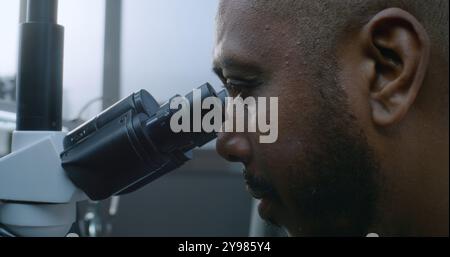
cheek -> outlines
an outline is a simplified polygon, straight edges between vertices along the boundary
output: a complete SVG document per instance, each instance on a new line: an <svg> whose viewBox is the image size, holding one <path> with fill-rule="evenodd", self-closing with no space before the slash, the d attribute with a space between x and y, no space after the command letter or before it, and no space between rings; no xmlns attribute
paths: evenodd
<svg viewBox="0 0 450 257"><path fill-rule="evenodd" d="M270 96L276 95L279 97L278 114L278 140L272 144L261 144L257 143L258 138L254 138L254 146L256 162L259 170L263 171L277 189L285 205L290 205L292 181L292 172L301 172L307 151L306 146L313 136L313 130L311 124L314 118L309 115L314 112L313 97L309 97L307 93L302 91L303 83L287 83L283 86L273 87L274 89L269 92ZM299 173L295 176L301 176Z"/></svg>
<svg viewBox="0 0 450 257"><path fill-rule="evenodd" d="M362 60L359 56L354 56L358 51L345 51L345 55L341 55L339 62L340 70L337 76L339 86L344 90L349 99L347 102L352 113L357 119L360 124L363 128L367 128L366 131L372 126L372 109L370 105L370 85L372 84L371 79L367 74L370 74L370 70L374 70L373 64L370 62Z"/></svg>

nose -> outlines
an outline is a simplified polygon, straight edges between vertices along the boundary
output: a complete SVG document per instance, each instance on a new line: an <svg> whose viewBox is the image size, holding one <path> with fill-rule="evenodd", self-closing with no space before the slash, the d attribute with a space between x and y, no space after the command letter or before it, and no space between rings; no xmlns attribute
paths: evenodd
<svg viewBox="0 0 450 257"><path fill-rule="evenodd" d="M216 149L219 154L225 159L232 162L241 162L245 165L249 163L251 159L251 145L247 138L246 138L244 133L234 133L220 132L217 139L216 144Z"/></svg>

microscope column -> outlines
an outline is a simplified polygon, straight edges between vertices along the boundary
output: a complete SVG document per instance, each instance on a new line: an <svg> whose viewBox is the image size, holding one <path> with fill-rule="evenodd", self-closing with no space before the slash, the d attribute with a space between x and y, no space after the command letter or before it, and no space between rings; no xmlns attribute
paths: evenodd
<svg viewBox="0 0 450 257"><path fill-rule="evenodd" d="M62 95L64 28L57 24L58 0L28 0L26 21L20 27L19 61L17 79L17 123L16 130L13 136L13 152L4 158L0 159L0 176L5 183L0 190L0 200L4 201L0 206L0 221L5 227L0 229L5 230L16 236L65 236L75 220L76 207L75 202L83 198L66 176L60 164L59 153L64 150L62 144L65 133L61 132L62 128Z"/></svg>

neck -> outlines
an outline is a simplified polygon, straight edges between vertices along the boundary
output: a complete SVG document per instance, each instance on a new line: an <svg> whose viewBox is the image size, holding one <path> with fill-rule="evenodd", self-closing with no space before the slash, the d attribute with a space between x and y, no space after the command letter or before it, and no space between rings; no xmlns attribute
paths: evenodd
<svg viewBox="0 0 450 257"><path fill-rule="evenodd" d="M449 221L448 216L449 194L449 175L448 144L445 148L429 150L422 146L423 151L418 151L417 156L412 155L407 151L405 156L396 156L395 162L392 162L389 169L384 168L383 173L385 176L384 187L380 195L378 218L376 224L371 228L369 232L377 233L381 236L448 236Z"/></svg>

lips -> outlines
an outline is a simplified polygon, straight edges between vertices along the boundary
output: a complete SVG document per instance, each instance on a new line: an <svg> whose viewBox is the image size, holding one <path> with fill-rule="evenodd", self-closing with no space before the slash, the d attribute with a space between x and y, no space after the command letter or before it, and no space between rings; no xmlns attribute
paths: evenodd
<svg viewBox="0 0 450 257"><path fill-rule="evenodd" d="M247 189L253 198L260 200L258 207L258 211L261 218L265 220L273 220L272 214L273 210L273 201L275 201L275 196L276 196L274 188L270 184L269 182L260 176L254 175L257 174L247 169L244 169L243 173L245 181L247 185Z"/></svg>

